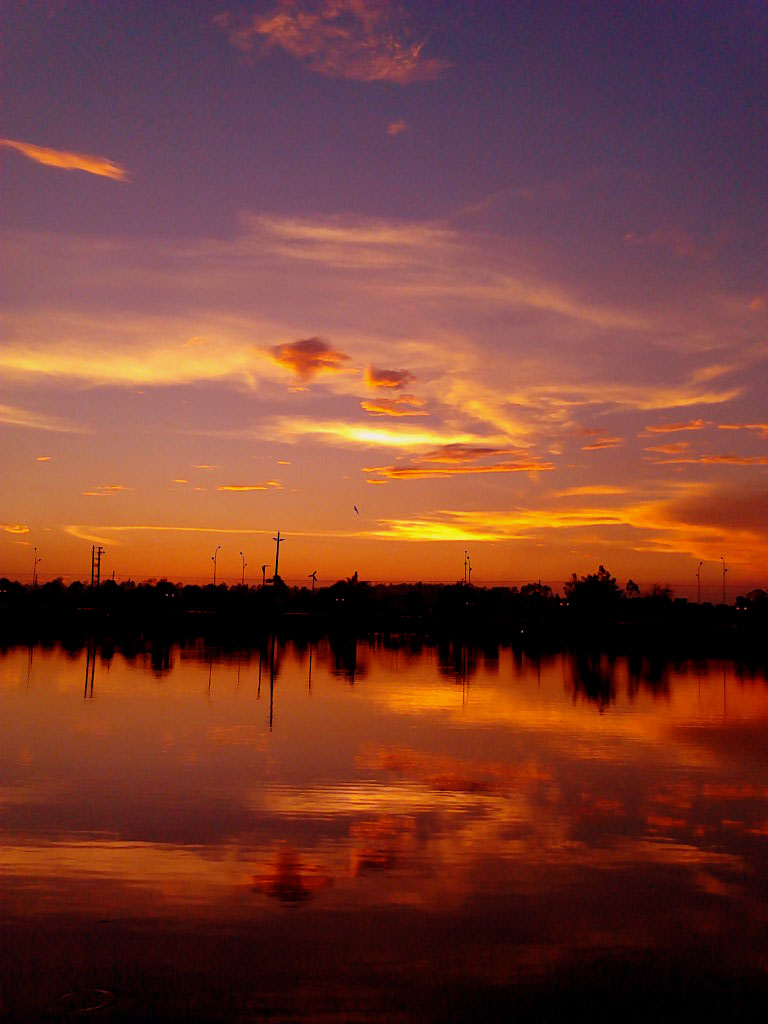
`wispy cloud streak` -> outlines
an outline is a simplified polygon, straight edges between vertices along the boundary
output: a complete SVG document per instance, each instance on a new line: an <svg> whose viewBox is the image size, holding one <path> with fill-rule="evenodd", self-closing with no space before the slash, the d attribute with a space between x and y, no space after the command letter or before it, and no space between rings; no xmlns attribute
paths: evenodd
<svg viewBox="0 0 768 1024"><path fill-rule="evenodd" d="M18 407L6 405L0 405L0 423L24 428L61 433L84 433L88 432L86 428L57 417L46 414L26 410Z"/></svg>
<svg viewBox="0 0 768 1024"><path fill-rule="evenodd" d="M370 479L370 483L381 483L382 479L405 480L433 479L477 474L535 473L552 471L556 468L554 463L522 455L518 449L486 447L461 443L445 444L437 449L407 461L388 466L365 466L364 472L377 475L378 479ZM516 459L503 458L512 454L518 455Z"/></svg>
<svg viewBox="0 0 768 1024"><path fill-rule="evenodd" d="M423 407L426 403L412 395L404 394L394 399L380 398L369 400L362 400L360 404L363 410L374 416L407 417L421 417L429 415Z"/></svg>
<svg viewBox="0 0 768 1024"><path fill-rule="evenodd" d="M281 489L281 484L277 481L268 481L264 483L252 484L232 484L218 485L217 491L232 492L243 492L266 491L273 489Z"/></svg>
<svg viewBox="0 0 768 1024"><path fill-rule="evenodd" d="M68 170L78 170L97 176L106 177L119 182L127 182L129 178L127 170L107 158L79 153L52 149L17 140L0 137L0 146L16 150L32 161L47 166Z"/></svg>

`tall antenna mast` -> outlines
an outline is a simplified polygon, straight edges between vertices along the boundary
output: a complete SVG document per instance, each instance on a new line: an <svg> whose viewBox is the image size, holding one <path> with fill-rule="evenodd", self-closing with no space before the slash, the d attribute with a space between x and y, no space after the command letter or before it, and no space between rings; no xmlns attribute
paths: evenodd
<svg viewBox="0 0 768 1024"><path fill-rule="evenodd" d="M276 543L276 553L275 570L273 580L273 582L277 582L278 576L278 572L279 554L280 544L283 543L285 538L281 538L279 530L277 536L272 538Z"/></svg>

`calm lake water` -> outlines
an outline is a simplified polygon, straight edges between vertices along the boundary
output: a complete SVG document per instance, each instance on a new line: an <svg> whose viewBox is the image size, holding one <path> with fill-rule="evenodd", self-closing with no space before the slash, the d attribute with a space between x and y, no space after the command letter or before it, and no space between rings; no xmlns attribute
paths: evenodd
<svg viewBox="0 0 768 1024"><path fill-rule="evenodd" d="M722 662L671 664L622 658L557 656L347 644L337 649L326 641L300 649L288 643L233 655L196 647L105 658L100 651L15 648L0 656L0 939L0 1012L6 1019L387 1020L556 1019L587 1008L595 1019L668 1019L750 1015L749 995L768 995L768 688L765 677Z"/></svg>

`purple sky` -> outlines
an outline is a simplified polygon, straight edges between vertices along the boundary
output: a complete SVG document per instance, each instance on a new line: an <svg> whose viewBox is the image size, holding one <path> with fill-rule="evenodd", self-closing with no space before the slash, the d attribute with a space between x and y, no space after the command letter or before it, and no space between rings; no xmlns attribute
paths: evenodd
<svg viewBox="0 0 768 1024"><path fill-rule="evenodd" d="M36 546L48 574L86 574L92 542L102 542L115 575L205 576L217 543L225 578L239 578L243 549L252 567L272 561L275 529L292 538L280 555L285 577L423 578L460 579L465 549L472 550L474 579L562 579L605 563L620 577L690 586L700 560L715 595L724 557L733 591L766 582L768 470L766 387L768 92L768 11L763 3L375 3L362 0L239 3L50 2L2 6L0 445L0 575L29 576Z"/></svg>

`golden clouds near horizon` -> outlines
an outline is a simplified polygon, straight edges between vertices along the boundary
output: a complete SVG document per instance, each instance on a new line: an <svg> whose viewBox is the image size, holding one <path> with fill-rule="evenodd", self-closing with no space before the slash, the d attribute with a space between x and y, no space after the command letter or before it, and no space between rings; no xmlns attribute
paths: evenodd
<svg viewBox="0 0 768 1024"><path fill-rule="evenodd" d="M264 483L254 484L236 484L218 485L217 491L234 492L242 492L265 491L272 489L281 489L282 485L277 481L268 481Z"/></svg>
<svg viewBox="0 0 768 1024"><path fill-rule="evenodd" d="M417 416L422 417L430 414L423 408L426 402L411 395L404 394L392 399L383 398L371 400L361 400L360 405L363 410L374 416L407 417Z"/></svg>
<svg viewBox="0 0 768 1024"><path fill-rule="evenodd" d="M571 550L596 562L620 545L634 566L651 554L673 553L681 559L707 557L726 542L728 559L757 567L765 547L760 527L751 523L730 534L720 525L721 500L711 505L712 522L687 524L688 509L676 507L680 483L738 489L740 477L759 483L768 463L762 444L768 430L754 398L759 350L750 326L738 360L726 338L707 373L698 368L707 344L696 333L702 300L715 328L736 315L729 299L684 289L680 300L642 303L626 290L621 303L520 250L514 241L472 231L460 220L409 222L359 216L305 217L245 215L229 238L167 239L154 248L133 241L16 233L0 258L12 284L32 291L9 310L0 353L0 370L14 386L13 404L0 405L2 429L61 433L51 469L21 483L5 516L58 531L48 541L61 544L62 523L91 537L119 537L125 553L139 549L131 529L170 529L215 524L248 537L249 494L261 493L269 524L318 541L306 558L315 560L322 538L339 537L337 577L349 575L349 562L392 540L444 542L446 566L454 559L449 546L467 540L510 544L518 575L540 576L535 559L563 544L561 576L568 575ZM93 485L90 471L70 489L72 467L98 457L103 480L117 460L122 478L138 487L133 496ZM405 575L413 554L355 564L364 576ZM335 529L368 485L365 529ZM94 524L91 505L110 494L112 522ZM150 435L159 478L143 484ZM209 478L185 484L185 466L208 467ZM427 558L433 579L447 575L434 550ZM292 463L281 490L275 467ZM44 526L35 509L58 510ZM527 541L547 547L547 552L518 550ZM10 553L9 568L22 572L22 557ZM17 449L28 463L37 455L28 445ZM471 506L462 521L443 513ZM62 570L76 557L70 544ZM176 552L173 571L186 575Z"/></svg>

